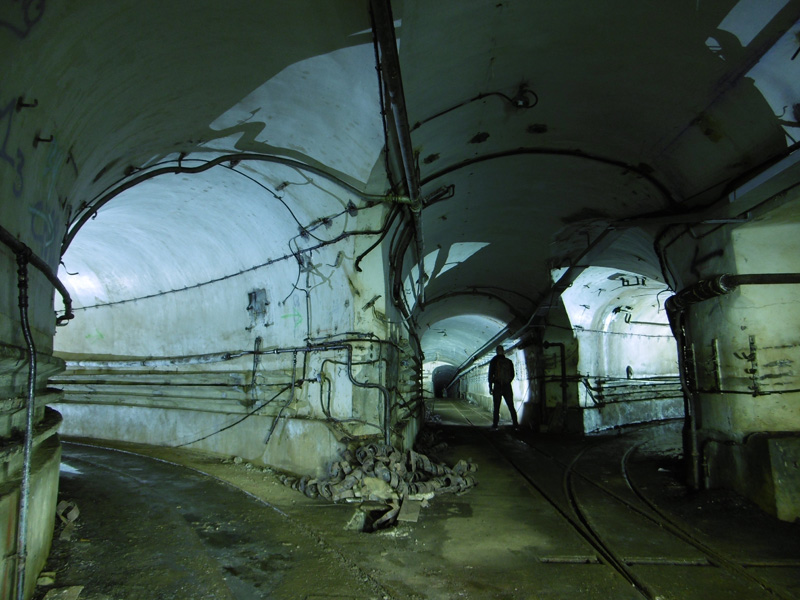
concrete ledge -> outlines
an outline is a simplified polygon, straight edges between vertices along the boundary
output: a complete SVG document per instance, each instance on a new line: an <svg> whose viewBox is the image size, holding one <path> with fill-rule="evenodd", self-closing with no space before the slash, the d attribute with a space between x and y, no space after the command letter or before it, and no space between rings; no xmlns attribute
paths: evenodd
<svg viewBox="0 0 800 600"><path fill-rule="evenodd" d="M192 412L176 409L118 405L88 405L65 403L56 406L64 415L62 432L65 436L136 443L167 447L184 447L225 456L239 456L249 462L268 465L295 473L318 477L326 473L329 463L338 457L343 446L324 421L312 419L284 418L280 419L266 445L265 441L273 424L273 416L253 415L246 418L241 413L221 412Z"/></svg>
<svg viewBox="0 0 800 600"><path fill-rule="evenodd" d="M707 439L702 446L702 456L706 469L706 486L711 487L723 487L730 488L759 505L762 509L784 521L794 521L800 519L800 435L795 432L781 433L758 433L748 436L743 443L727 440Z"/></svg>
<svg viewBox="0 0 800 600"><path fill-rule="evenodd" d="M583 408L583 428L586 433L594 432L630 424L660 420L664 420L684 417L683 398L668 398L666 399L642 400L624 402L608 403L600 406Z"/></svg>
<svg viewBox="0 0 800 600"><path fill-rule="evenodd" d="M25 597L30 598L34 592L38 575L46 562L52 541L58 490L61 447L57 435L52 435L35 446L31 467L31 484L29 501ZM9 479L0 484L0 523L4 524L0 538L0 598L5 599L15 598L14 589L16 578L16 546L17 526L19 514L20 480L17 473L17 478Z"/></svg>
<svg viewBox="0 0 800 600"><path fill-rule="evenodd" d="M27 388L27 383L29 367L26 348L0 343L0 397L15 396ZM49 377L64 370L65 362L61 359L42 352L36 352L37 362L37 382L36 389L44 388Z"/></svg>

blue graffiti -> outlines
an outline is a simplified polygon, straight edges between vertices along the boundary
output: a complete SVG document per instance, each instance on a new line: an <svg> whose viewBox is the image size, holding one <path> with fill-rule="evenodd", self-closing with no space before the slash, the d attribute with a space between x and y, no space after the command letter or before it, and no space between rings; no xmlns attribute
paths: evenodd
<svg viewBox="0 0 800 600"><path fill-rule="evenodd" d="M53 209L47 210L45 202L41 201L35 205L27 208L31 216L30 226L32 237L41 245L42 251L42 258L49 262L57 257L58 245L55 244L56 238L58 219L58 213Z"/></svg>
<svg viewBox="0 0 800 600"><path fill-rule="evenodd" d="M22 0L19 3L19 13L13 23L6 19L0 19L0 27L4 27L10 30L21 39L25 39L29 34L35 25L40 21L44 14L45 10L45 0ZM37 12L32 12L33 8ZM6 9L9 13L11 10Z"/></svg>

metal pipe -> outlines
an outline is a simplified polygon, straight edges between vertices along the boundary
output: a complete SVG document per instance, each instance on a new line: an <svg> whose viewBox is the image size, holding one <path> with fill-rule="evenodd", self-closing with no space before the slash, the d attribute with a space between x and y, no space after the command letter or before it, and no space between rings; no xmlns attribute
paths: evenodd
<svg viewBox="0 0 800 600"><path fill-rule="evenodd" d="M745 274L741 275L723 274L714 276L697 282L667 299L665 306L666 312L682 312L689 306L709 299L727 294L742 285L761 285L794 284L800 283L800 273L770 273L766 274Z"/></svg>
<svg viewBox="0 0 800 600"><path fill-rule="evenodd" d="M393 18L390 0L371 0L370 4L374 22L373 29L381 54L381 69L386 76L383 80L385 84L395 127L405 180L410 199L413 205L419 200L419 179L416 168L404 94Z"/></svg>
<svg viewBox="0 0 800 600"><path fill-rule="evenodd" d="M352 370L352 347L347 344L347 370L349 379L355 386L365 388L379 389L383 396L384 400L384 417L383 421L384 437L385 445L391 446L391 404L389 391L386 387L376 383L372 383L358 382L354 377Z"/></svg>
<svg viewBox="0 0 800 600"><path fill-rule="evenodd" d="M566 351L564 343L556 342L555 343L544 341L543 344L543 348L547 349L554 346L560 349L561 382L562 394L562 403L565 410L567 406L568 392L567 374L566 365Z"/></svg>
<svg viewBox="0 0 800 600"><path fill-rule="evenodd" d="M16 580L18 600L24 600L25 592L25 576L27 556L27 527L30 498L31 465L35 408L36 356L35 346L28 318L28 263L32 252L17 252L19 302L20 320L29 355L29 365L25 437L23 457L22 478L20 492L20 505L17 532L17 575Z"/></svg>
<svg viewBox="0 0 800 600"><path fill-rule="evenodd" d="M352 383L358 387L377 389L381 392L384 400L384 427L385 440L387 444L391 444L391 400L388 388L379 384L358 382L352 372L352 344L338 343L317 345L311 346L265 350L257 351L258 355L292 353L294 357L293 361L292 398L294 393L294 386L296 359L297 354L302 352L306 353L322 351L339 350L346 350L348 357L348 377ZM67 362L68 366L74 366L94 368L101 368L149 366L170 366L178 364L194 364L223 361L257 353L254 351L242 351L235 353L226 352L184 357L174 357L162 359L149 359L137 361L77 361ZM370 343L368 339L363 341Z"/></svg>
<svg viewBox="0 0 800 600"><path fill-rule="evenodd" d="M63 284L45 261L33 253L33 252L27 245L20 241L4 228L0 225L0 241L10 248L17 256L24 255L26 259L26 264L30 264L46 276L62 297L64 305L64 315L57 317L57 325L65 325L70 319L74 318L71 296Z"/></svg>
<svg viewBox="0 0 800 600"><path fill-rule="evenodd" d="M688 456L688 478L691 489L700 490L700 455L698 449L698 438L696 412L696 399L688 368L689 359L686 338L686 331L684 313L677 314L677 321L674 327L678 337L678 356L680 380L683 391L685 416L683 434L684 453Z"/></svg>
<svg viewBox="0 0 800 600"><path fill-rule="evenodd" d="M253 360L250 394L251 397L250 406L255 405L258 397L257 384L257 373L259 365L260 351L262 340L261 336L257 336L254 343Z"/></svg>
<svg viewBox="0 0 800 600"><path fill-rule="evenodd" d="M419 270L418 295L417 302L420 309L424 309L425 305L425 281L427 277L424 268L424 243L422 229L422 207L418 209L412 209L412 213L414 218L414 223L416 244L416 248L418 259L418 272Z"/></svg>
<svg viewBox="0 0 800 600"><path fill-rule="evenodd" d="M698 447L696 387L689 373L689 362L693 362L693 355L688 349L686 332L685 313L689 306L717 297L728 294L741 285L761 285L794 284L800 283L800 273L770 273L768 274L745 274L741 275L721 274L699 281L667 299L665 306L674 335L678 342L679 371L684 395L685 416L684 433L684 445L690 458L689 473L689 484L694 489L700 489L700 465L701 459Z"/></svg>
<svg viewBox="0 0 800 600"><path fill-rule="evenodd" d="M422 235L420 192L420 183L412 141L403 88L401 72L390 0L370 0L373 22L373 30L380 52L380 68L385 77L381 78L385 85L397 139L397 145L405 183L413 213L418 258L419 282L418 302L420 307L424 307L424 245Z"/></svg>
<svg viewBox="0 0 800 600"><path fill-rule="evenodd" d="M292 377L290 398L289 403L290 403L294 400L295 394L296 367L297 363L297 350L292 355Z"/></svg>

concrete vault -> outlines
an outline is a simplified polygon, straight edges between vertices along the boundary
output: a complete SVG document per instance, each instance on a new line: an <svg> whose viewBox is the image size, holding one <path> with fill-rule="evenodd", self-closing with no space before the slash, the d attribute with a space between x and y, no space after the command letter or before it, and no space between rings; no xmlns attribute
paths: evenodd
<svg viewBox="0 0 800 600"><path fill-rule="evenodd" d="M459 397L491 410L486 365L499 344L516 363L515 397L523 426L542 432L580 434L654 420L683 418L687 484L733 488L787 521L800 517L800 414L799 264L800 2L793 0L581 3L388 0L241 3L120 1L71 3L17 2L0 9L0 271L0 384L2 457L3 599L21 586L28 597L49 548L62 435L192 448L308 475L321 474L346 445L371 440L409 449L424 419L426 398Z"/></svg>

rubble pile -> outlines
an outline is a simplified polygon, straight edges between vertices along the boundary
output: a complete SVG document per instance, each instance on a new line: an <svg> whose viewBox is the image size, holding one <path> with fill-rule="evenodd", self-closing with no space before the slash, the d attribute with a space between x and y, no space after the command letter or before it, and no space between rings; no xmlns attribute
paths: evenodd
<svg viewBox="0 0 800 600"><path fill-rule="evenodd" d="M342 460L334 462L330 468L330 477L324 480L306 477L282 476L281 481L286 485L312 498L321 497L334 502L375 501L386 502L409 499L427 499L438 493L461 493L478 484L474 475L478 465L461 459L453 468L431 461L426 455L410 450L402 452L391 446L372 443L353 450L345 450L342 454Z"/></svg>

